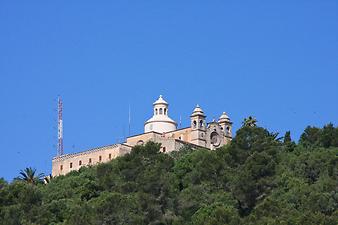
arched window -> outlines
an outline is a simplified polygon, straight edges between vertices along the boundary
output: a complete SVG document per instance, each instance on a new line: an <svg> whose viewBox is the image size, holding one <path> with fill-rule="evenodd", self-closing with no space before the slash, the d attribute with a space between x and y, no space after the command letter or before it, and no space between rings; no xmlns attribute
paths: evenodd
<svg viewBox="0 0 338 225"><path fill-rule="evenodd" d="M203 120L200 120L200 126L202 129L203 125Z"/></svg>
<svg viewBox="0 0 338 225"><path fill-rule="evenodd" d="M194 119L193 123L193 127L196 128L197 124L197 123Z"/></svg>
<svg viewBox="0 0 338 225"><path fill-rule="evenodd" d="M143 140L139 140L138 142L137 140L137 145L143 145L144 143L144 141Z"/></svg>
<svg viewBox="0 0 338 225"><path fill-rule="evenodd" d="M158 109L155 109L155 114L158 115Z"/></svg>
<svg viewBox="0 0 338 225"><path fill-rule="evenodd" d="M162 115L163 109L161 107L159 110L159 114Z"/></svg>
<svg viewBox="0 0 338 225"><path fill-rule="evenodd" d="M164 108L164 115L167 115L167 108Z"/></svg>

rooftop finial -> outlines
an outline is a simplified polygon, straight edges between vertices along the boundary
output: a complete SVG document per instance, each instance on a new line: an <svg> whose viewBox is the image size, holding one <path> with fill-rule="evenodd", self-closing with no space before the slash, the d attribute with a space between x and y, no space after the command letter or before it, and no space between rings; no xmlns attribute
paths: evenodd
<svg viewBox="0 0 338 225"><path fill-rule="evenodd" d="M168 103L164 100L162 95L160 95L158 99L158 101L157 99L154 103L154 105L157 104L164 104L168 105Z"/></svg>

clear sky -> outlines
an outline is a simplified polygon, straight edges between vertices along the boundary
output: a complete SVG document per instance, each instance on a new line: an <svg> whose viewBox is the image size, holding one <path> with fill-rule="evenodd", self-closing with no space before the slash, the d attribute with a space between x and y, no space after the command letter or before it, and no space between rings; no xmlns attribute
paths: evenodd
<svg viewBox="0 0 338 225"><path fill-rule="evenodd" d="M209 121L226 111L234 123L235 130L240 127L242 119L249 115L255 116L261 125L282 135L289 129L296 141L307 125L321 126L329 122L338 125L338 0L226 1L113 1L66 1L0 1L0 8L0 151L1 155L0 176L8 180L18 175L20 169L30 166L37 168L39 172L50 173L52 157L56 155L57 132L56 99L59 93L64 101L64 134L65 152L69 153L114 143L128 133L128 105L131 105L131 134L143 133L143 124L152 114L152 103L161 93L170 104L169 115L178 122L181 115L183 126L189 126L189 116L197 102L203 108Z"/></svg>

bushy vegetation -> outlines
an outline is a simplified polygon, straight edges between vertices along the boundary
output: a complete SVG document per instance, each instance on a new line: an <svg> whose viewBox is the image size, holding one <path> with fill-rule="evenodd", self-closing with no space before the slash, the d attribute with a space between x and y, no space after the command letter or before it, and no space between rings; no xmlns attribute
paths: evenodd
<svg viewBox="0 0 338 225"><path fill-rule="evenodd" d="M43 225L59 224L72 225L131 224L140 225L144 224L203 225L245 224L252 225L277 224L336 225L338 220L338 141L338 129L329 124L322 129L311 127L306 128L298 144L292 141L290 133L286 133L283 139L263 128L254 126L244 126L236 132L236 136L230 144L214 151L202 149L194 150L187 148L171 154L160 153L160 146L155 143L148 143L143 146L137 146L127 155L94 167L84 167L67 175L54 178L46 185L38 182L27 182L23 179L8 183L0 178L0 225L29 224Z"/></svg>

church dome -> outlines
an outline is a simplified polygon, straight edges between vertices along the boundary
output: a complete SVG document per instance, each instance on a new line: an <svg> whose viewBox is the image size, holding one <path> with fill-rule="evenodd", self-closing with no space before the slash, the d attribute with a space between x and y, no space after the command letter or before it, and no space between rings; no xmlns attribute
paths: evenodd
<svg viewBox="0 0 338 225"><path fill-rule="evenodd" d="M150 132L154 132L163 133L173 131L177 129L177 123L168 116L168 107L169 105L163 98L161 94L158 99L153 103L154 109L154 113L153 117L146 121L145 124L144 129L145 133Z"/></svg>

